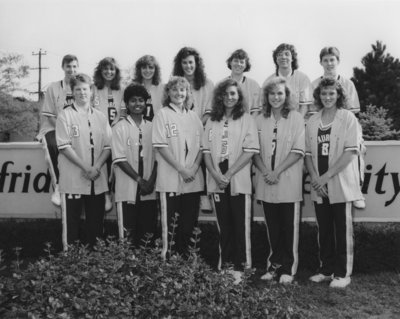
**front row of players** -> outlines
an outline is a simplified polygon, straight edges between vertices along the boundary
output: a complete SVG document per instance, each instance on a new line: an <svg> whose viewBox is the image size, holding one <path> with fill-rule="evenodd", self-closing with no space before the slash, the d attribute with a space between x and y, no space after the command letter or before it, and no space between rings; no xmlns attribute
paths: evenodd
<svg viewBox="0 0 400 319"><path fill-rule="evenodd" d="M155 191L159 193L162 233L162 257L167 258L172 223L175 218L175 250L187 256L193 229L197 225L200 194L204 187L204 180L200 165L203 157L207 169L206 182L208 191L212 196L219 234L219 269L227 263L233 263L234 269L230 271L236 283L241 282L243 267L251 267L251 197L252 191L251 164L256 166L255 191L256 199L262 201L267 229L270 253L267 259L267 272L261 277L265 280L279 278L279 282L285 284L292 282L297 272L300 212L302 189L303 158L311 178L312 195L317 217L320 267L310 279L315 282L330 281L330 287L345 287L350 283L353 261L353 240L351 202L362 199L357 157L360 134L356 117L346 109L345 93L339 82L331 78L322 79L313 94L320 111L310 118L306 127L302 115L293 108L290 90L284 78L273 78L263 89L264 101L263 112L255 120L247 113L242 91L234 79L223 80L215 89L210 117L204 129L198 116L188 108L190 98L190 83L183 77L172 77L165 87L164 105L151 123L142 118L148 94L143 86L132 84L125 89L123 98L127 109L127 116L119 120L111 130L104 115L90 105L91 90L89 77L80 73L71 80L71 89L76 102L63 110L57 119L56 128L57 144L60 151L59 159L63 220L63 242L65 247L79 238L78 225L81 209L85 207L87 240L91 246L102 234L105 194L108 190L107 175L105 162L110 155L111 149L116 179L115 188L119 227L130 230L134 245L138 245L144 234L156 232L157 210Z"/></svg>

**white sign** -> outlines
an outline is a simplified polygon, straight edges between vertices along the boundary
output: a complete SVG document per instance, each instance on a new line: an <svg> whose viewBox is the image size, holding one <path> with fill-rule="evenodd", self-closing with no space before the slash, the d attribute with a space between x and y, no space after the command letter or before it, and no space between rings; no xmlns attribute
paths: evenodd
<svg viewBox="0 0 400 319"><path fill-rule="evenodd" d="M50 199L52 188L50 177L44 158L44 152L40 143L34 142L24 142L22 143L0 143L0 218L61 218L60 209L52 204ZM367 208L363 210L354 210L354 221L389 222L400 222L400 181L399 177L400 167L400 142L394 141L384 141L382 142L366 142L367 152L365 162L366 166L363 193L366 199ZM302 220L314 220L314 208L309 195L309 180L307 175L304 180L304 203L302 207ZM263 221L263 214L261 205L255 201L253 206L255 220ZM200 213L200 220L215 220L215 215ZM107 213L107 218L116 218L116 212Z"/></svg>

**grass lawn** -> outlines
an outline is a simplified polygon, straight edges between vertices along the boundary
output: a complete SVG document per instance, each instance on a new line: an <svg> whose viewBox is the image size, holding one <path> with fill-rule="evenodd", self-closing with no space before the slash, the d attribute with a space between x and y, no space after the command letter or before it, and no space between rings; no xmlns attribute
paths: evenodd
<svg viewBox="0 0 400 319"><path fill-rule="evenodd" d="M264 272L268 248L266 242L266 233L264 225L255 223L252 230L252 253L255 272L244 289L256 289L260 290L273 288L276 293L276 299L292 309L292 318L400 318L400 224L355 224L355 247L354 270L351 284L344 290L328 288L328 283L317 284L309 282L308 278L317 266L317 253L316 228L314 224L302 223L301 227L299 253L300 260L298 274L294 283L288 286L281 286L276 281L266 282L259 279ZM7 220L0 222L0 246L7 268L0 271L0 282L2 276L10 276L12 272L10 267L15 261L14 247L22 247L20 258L33 263L39 256L46 255L43 251L46 242L51 242L55 253L61 249L61 226L59 221L52 220L38 221L21 221ZM202 231L200 245L200 253L209 265L216 265L217 237L215 224L200 224ZM116 235L116 227L114 223L108 223L106 228L107 234Z"/></svg>

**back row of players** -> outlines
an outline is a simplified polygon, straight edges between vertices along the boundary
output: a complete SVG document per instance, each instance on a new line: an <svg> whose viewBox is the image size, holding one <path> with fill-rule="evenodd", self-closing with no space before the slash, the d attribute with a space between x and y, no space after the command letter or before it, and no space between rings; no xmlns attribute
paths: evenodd
<svg viewBox="0 0 400 319"><path fill-rule="evenodd" d="M163 258L168 256L168 230L176 212L176 250L185 255L197 220L200 196L206 184L217 216L217 224L220 235L220 257L218 268L227 262L233 262L235 282L240 282L243 268L251 266L250 232L252 184L250 174L251 162L257 167L255 180L256 198L263 202L270 248L266 273L262 278L268 280L279 278L280 283L292 283L297 270L300 210L302 187L303 156L311 179L312 199L315 203L321 263L317 273L309 279L318 282L331 280L331 287L345 287L351 282L353 238L351 214L351 202L362 200L357 159L361 134L356 117L345 108L359 111L358 98L353 83L337 74L337 66L340 60L339 51L333 47L324 48L319 56L325 74L311 83L306 75L297 70L297 55L293 45L281 44L273 53L276 72L267 79L261 89L255 81L244 76L251 66L247 53L242 50L235 51L226 62L232 74L214 87L205 75L201 57L195 49L184 47L175 57L173 75L164 87L160 82L160 69L153 56L144 56L136 62L134 83L122 90L120 71L113 58L104 58L95 69L93 87L89 76L77 74L78 62L75 56L65 55L62 65L66 75L64 79L49 86L43 106L40 138L45 145L56 190L60 190L63 216L63 241L65 245L79 239L79 216L84 206L86 215L86 229L89 244L94 244L96 237L101 237L108 187L107 177L111 175L110 148L115 172L115 195L120 229L131 229L135 244L148 232L156 233L157 208L154 186L159 196L161 211ZM200 168L203 157L207 172L206 183ZM304 118L318 111L309 121L305 133ZM52 196L53 203L59 202L56 191Z"/></svg>

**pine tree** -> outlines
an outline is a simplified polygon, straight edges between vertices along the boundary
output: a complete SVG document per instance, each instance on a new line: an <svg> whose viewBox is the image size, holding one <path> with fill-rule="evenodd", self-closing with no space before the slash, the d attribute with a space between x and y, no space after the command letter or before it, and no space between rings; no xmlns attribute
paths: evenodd
<svg viewBox="0 0 400 319"><path fill-rule="evenodd" d="M353 68L354 74L352 80L355 84L359 96L362 111L366 110L367 105L372 105L381 106L388 110L388 116L393 119L393 124L395 129L400 129L400 63L399 59L392 57L389 53L385 53L387 47L378 40L375 45L372 45L372 51L365 55L362 59L363 68Z"/></svg>
<svg viewBox="0 0 400 319"><path fill-rule="evenodd" d="M400 134L400 132L393 129L392 119L387 117L387 110L382 107L377 107L369 104L366 108L365 112L359 112L359 121L362 127L363 131L363 138L366 140L374 140L378 141L385 140L397 140Z"/></svg>

